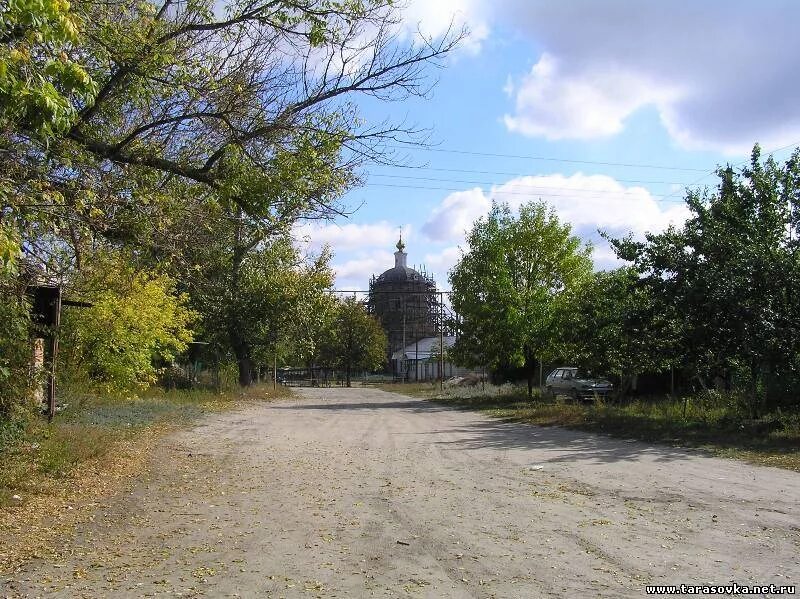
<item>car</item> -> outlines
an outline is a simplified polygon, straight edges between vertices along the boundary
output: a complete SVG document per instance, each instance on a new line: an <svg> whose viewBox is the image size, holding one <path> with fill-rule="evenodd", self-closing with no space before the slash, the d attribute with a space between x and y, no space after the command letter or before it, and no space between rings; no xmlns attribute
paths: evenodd
<svg viewBox="0 0 800 599"><path fill-rule="evenodd" d="M558 394L565 394L576 400L583 399L591 399L597 396L604 397L613 390L613 384L604 378L593 377L585 371L577 367L568 366L556 368L548 374L545 384L548 394L554 396Z"/></svg>

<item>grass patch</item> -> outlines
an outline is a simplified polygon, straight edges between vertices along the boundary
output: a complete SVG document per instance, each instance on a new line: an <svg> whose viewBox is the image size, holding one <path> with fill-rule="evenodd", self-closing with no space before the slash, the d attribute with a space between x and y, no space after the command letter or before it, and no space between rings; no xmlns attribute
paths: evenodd
<svg viewBox="0 0 800 599"><path fill-rule="evenodd" d="M719 456L740 459L755 463L800 471L800 413L773 413L756 420L747 418L740 401L732 394L712 393L689 398L673 399L665 397L630 401L618 405L600 401L575 404L560 396L556 398L543 397L536 391L533 401L529 400L524 390L510 385L497 386L453 387L440 391L438 385L426 383L387 385L380 387L385 390L428 399L458 408L479 411L504 420L546 426L557 426L605 434L614 437L678 446L706 449Z"/></svg>
<svg viewBox="0 0 800 599"><path fill-rule="evenodd" d="M67 479L81 464L102 460L121 443L135 441L144 431L166 430L191 423L206 414L232 408L242 402L276 398L290 393L284 388L256 387L248 390L218 394L208 391L163 391L155 389L133 398L91 395L76 396L59 412L50 424L38 417L3 424L0 428L0 508L12 505L19 505L33 497L47 493L57 481Z"/></svg>

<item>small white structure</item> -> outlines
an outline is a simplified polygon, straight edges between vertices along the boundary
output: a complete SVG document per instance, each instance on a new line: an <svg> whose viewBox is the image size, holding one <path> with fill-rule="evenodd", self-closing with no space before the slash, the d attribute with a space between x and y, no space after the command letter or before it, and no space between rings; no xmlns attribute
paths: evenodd
<svg viewBox="0 0 800 599"><path fill-rule="evenodd" d="M440 338L436 336L422 338L400 350L396 351L392 354L393 370L398 373L405 373L406 380L413 381L438 380L440 375ZM454 345L456 336L444 336L442 340L445 356L443 371L444 379L469 373L470 369L455 366L447 357L448 349Z"/></svg>

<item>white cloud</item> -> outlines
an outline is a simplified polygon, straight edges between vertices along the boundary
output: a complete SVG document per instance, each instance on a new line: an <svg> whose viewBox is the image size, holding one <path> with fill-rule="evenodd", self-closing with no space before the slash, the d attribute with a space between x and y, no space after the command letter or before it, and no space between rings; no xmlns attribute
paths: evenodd
<svg viewBox="0 0 800 599"><path fill-rule="evenodd" d="M530 73L519 82L515 94L515 114L503 116L508 129L525 135L544 137L551 140L566 138L594 138L614 135L623 129L623 120L639 107L652 103L659 105L677 96L675 91L656 85L642 77L621 71L608 70L604 72L596 71L570 75L564 73L557 60L546 52L533 67Z"/></svg>
<svg viewBox="0 0 800 599"><path fill-rule="evenodd" d="M637 2L626 0L552 2L548 0L503 0L494 3L494 19L526 36L542 50L531 71L505 87L514 90L514 110L504 118L509 129L523 134L551 139L583 139L614 135L624 127L625 119L641 108L654 107L670 135L684 148L717 150L732 154L747 153L756 140L768 148L795 143L800 137L800 113L795 109L800 99L800 80L794 76L800 66L800 38L795 31L800 16L800 2L757 3L744 0L709 0L705 2Z"/></svg>
<svg viewBox="0 0 800 599"><path fill-rule="evenodd" d="M596 270L610 270L624 266L627 263L618 258L611 247L606 243L604 242L600 244L594 244L592 256Z"/></svg>
<svg viewBox="0 0 800 599"><path fill-rule="evenodd" d="M646 232L655 232L663 230L670 224L680 224L687 218L688 212L683 202L672 202L667 205L659 204L657 200L646 188L638 186L627 187L607 175L587 175L577 173L568 177L560 174L520 177L500 186L493 187L490 193L492 198L509 203L514 208L525 202L540 197L555 209L562 221L570 223L576 231L586 231L607 230L617 232L631 232L640 237Z"/></svg>
<svg viewBox="0 0 800 599"><path fill-rule="evenodd" d="M436 241L455 240L463 238L465 233L469 230L476 219L488 212L491 202L484 194L481 188L476 188L471 190L456 192L448 195L438 207L434 209L430 217L422 228L423 233L430 239Z"/></svg>
<svg viewBox="0 0 800 599"><path fill-rule="evenodd" d="M480 0L409 0L401 9L404 35L413 37L419 34L427 38L437 38L447 33L450 28L457 32L463 25L470 31L467 39L462 42L461 49L474 54L479 52L482 44L489 36L488 13L488 7Z"/></svg>
<svg viewBox="0 0 800 599"><path fill-rule="evenodd" d="M597 235L598 228L618 236L633 233L636 238L642 238L645 232L659 232L671 224L681 225L690 214L682 202L660 203L646 188L635 186L627 187L609 176L577 174L568 177L559 174L519 177L485 191L480 188L450 194L433 211L422 229L429 239L464 245L464 234L476 219L487 214L493 200L508 203L514 210L527 201L542 199L555 209L561 221L570 223L575 233L592 242L595 247L595 263L598 268L605 268L618 264L604 240ZM458 258L458 244L439 253L426 256L426 262L438 272L446 272Z"/></svg>
<svg viewBox="0 0 800 599"><path fill-rule="evenodd" d="M367 256L363 255L340 263L334 263L333 267L336 277L336 287L340 289L362 290L366 289L369 279L373 274L378 275L394 265L394 258L392 253L388 251L378 251Z"/></svg>
<svg viewBox="0 0 800 599"><path fill-rule="evenodd" d="M293 230L293 238L304 252L318 253L324 245L329 245L334 254L332 264L336 279L336 288L366 290L371 275L377 275L394 266L394 252L400 229L387 221L379 221L370 223L332 223L308 222L297 225ZM413 243L415 233L411 225L406 224L401 227L404 241Z"/></svg>
<svg viewBox="0 0 800 599"><path fill-rule="evenodd" d="M425 254L423 262L430 275L434 277L440 284L444 284L447 279L448 273L460 258L462 254L462 249L457 245L445 247L438 252Z"/></svg>

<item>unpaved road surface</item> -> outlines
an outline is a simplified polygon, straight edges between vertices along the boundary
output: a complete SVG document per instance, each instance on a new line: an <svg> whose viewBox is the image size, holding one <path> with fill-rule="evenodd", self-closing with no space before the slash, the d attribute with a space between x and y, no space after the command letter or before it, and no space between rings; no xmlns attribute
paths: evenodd
<svg viewBox="0 0 800 599"><path fill-rule="evenodd" d="M800 583L800 474L709 457L686 451L604 438L579 432L511 424L380 391L363 389L300 390L300 397L281 403L253 405L235 413L212 416L197 428L168 437L156 453L150 473L97 509L92 522L81 527L57 561L31 562L2 585L0 595L80 597L202 596L217 597L645 597L645 584Z"/></svg>

